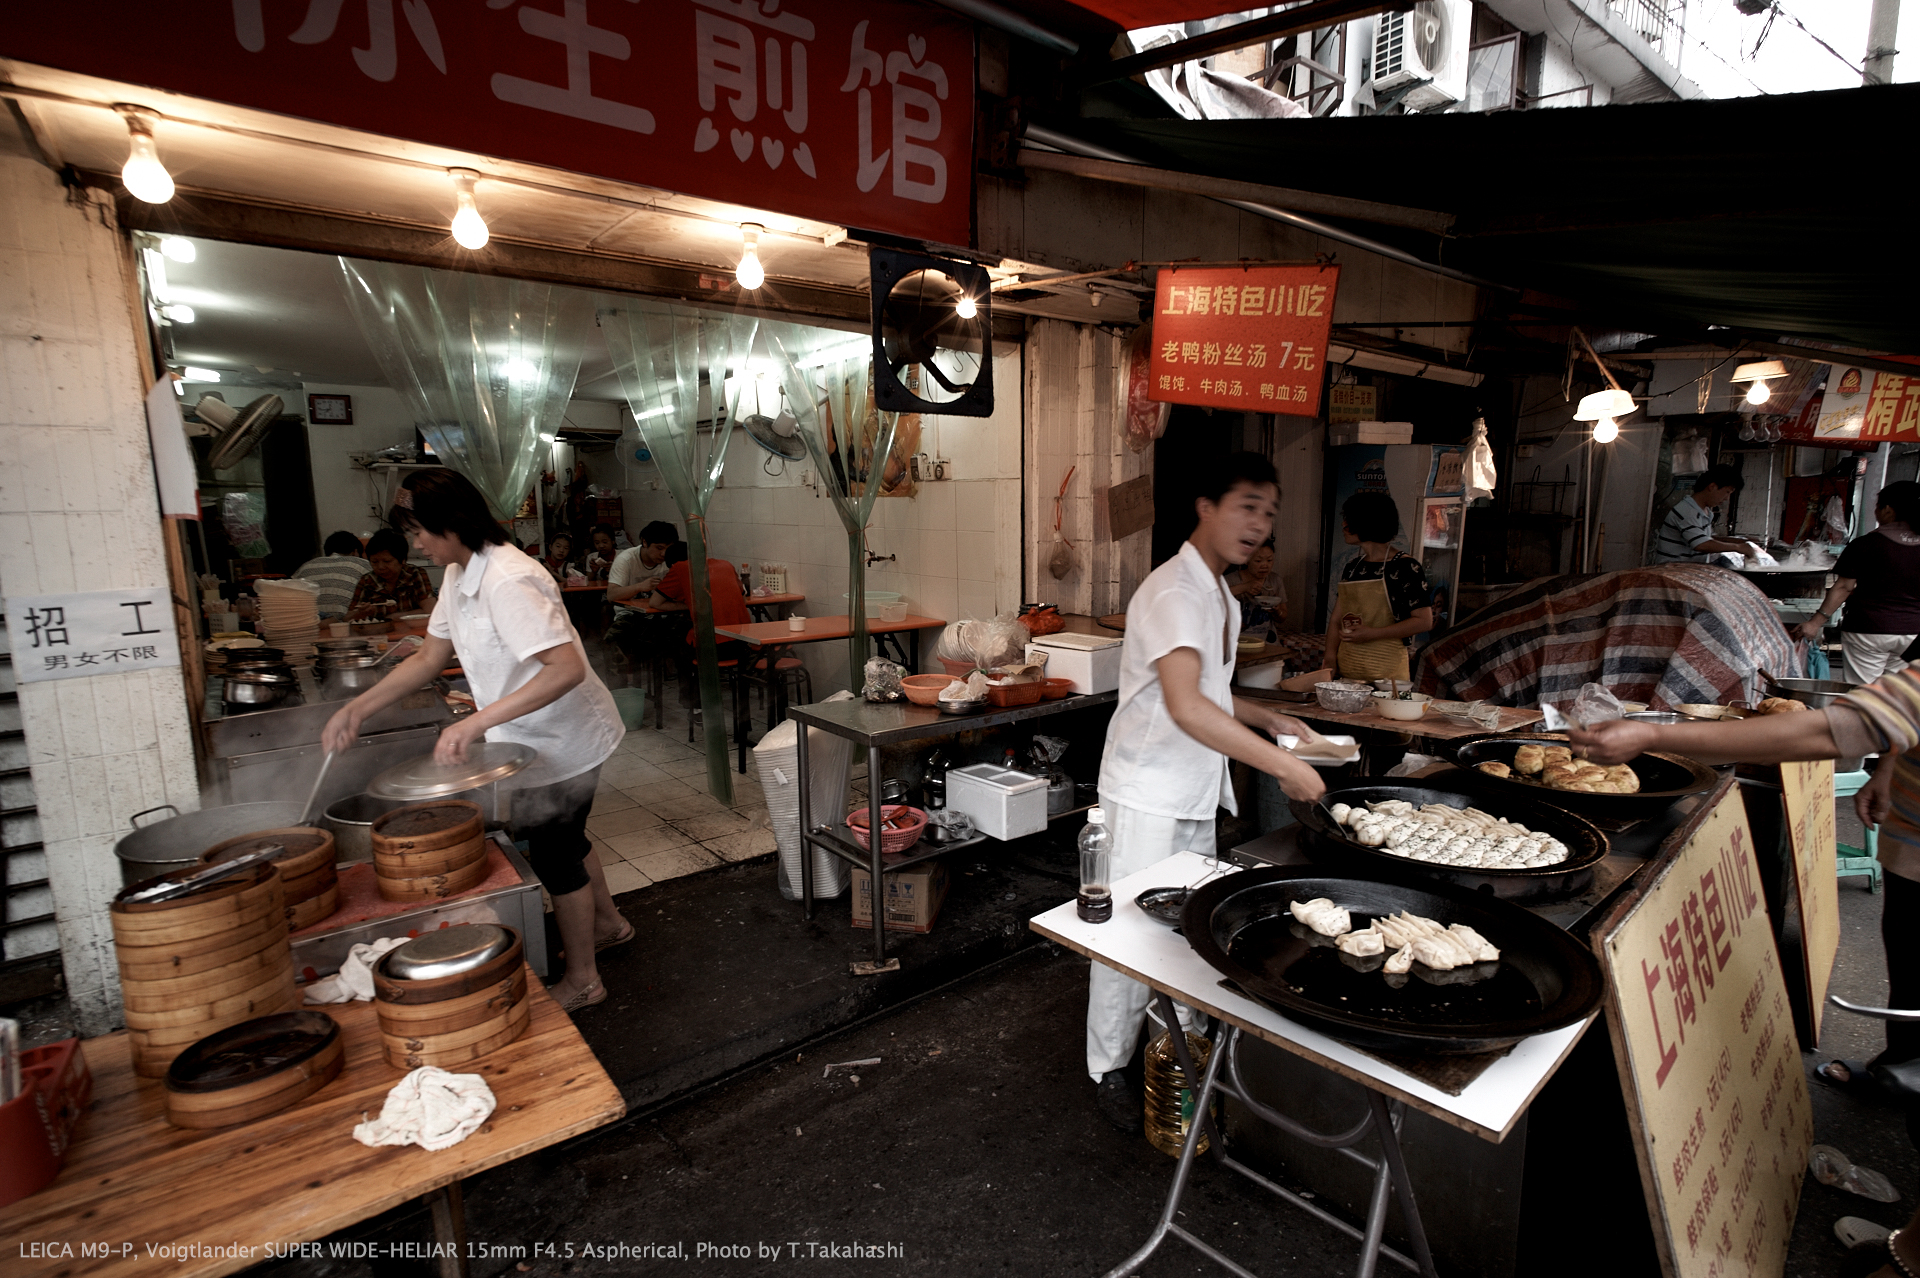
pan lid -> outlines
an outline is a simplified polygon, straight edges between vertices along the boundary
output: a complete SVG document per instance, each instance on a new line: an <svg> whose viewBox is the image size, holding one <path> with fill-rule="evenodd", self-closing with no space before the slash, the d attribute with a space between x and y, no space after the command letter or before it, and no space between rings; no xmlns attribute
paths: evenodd
<svg viewBox="0 0 1920 1278"><path fill-rule="evenodd" d="M469 971L506 952L512 945L512 935L503 927L493 924L464 924L430 931L394 949L385 962L387 973L396 979L411 980L433 979Z"/></svg>
<svg viewBox="0 0 1920 1278"><path fill-rule="evenodd" d="M382 798L413 800L428 799L480 788L520 772L535 760L538 752L520 743L484 741L468 745L466 762L458 764L440 764L428 753L377 775L367 787L367 793Z"/></svg>

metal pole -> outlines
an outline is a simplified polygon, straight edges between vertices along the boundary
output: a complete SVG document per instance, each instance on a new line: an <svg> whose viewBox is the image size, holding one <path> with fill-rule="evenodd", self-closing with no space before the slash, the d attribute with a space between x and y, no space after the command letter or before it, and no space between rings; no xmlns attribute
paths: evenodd
<svg viewBox="0 0 1920 1278"><path fill-rule="evenodd" d="M1873 0L1870 15L1866 56L1863 66L1863 85L1890 84L1893 80L1896 32L1901 0Z"/></svg>

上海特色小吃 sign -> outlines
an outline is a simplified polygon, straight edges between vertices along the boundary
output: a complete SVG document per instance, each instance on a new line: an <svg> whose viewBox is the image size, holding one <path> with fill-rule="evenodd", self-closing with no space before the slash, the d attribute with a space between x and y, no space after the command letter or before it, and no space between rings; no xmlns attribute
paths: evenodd
<svg viewBox="0 0 1920 1278"><path fill-rule="evenodd" d="M1164 268L1157 277L1148 396L1155 400L1247 411L1313 416L1319 414L1339 268L1330 266Z"/></svg>
<svg viewBox="0 0 1920 1278"><path fill-rule="evenodd" d="M161 587L36 596L8 596L6 603L15 677L21 684L176 666L181 662L168 587Z"/></svg>

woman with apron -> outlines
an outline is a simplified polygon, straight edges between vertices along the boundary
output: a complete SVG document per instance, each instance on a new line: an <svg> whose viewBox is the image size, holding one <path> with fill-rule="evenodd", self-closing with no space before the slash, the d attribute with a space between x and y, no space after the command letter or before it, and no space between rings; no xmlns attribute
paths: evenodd
<svg viewBox="0 0 1920 1278"><path fill-rule="evenodd" d="M1407 639L1432 630L1433 616L1430 592L1418 560L1390 545L1401 529L1398 510L1389 493L1368 491L1354 494L1342 507L1344 540L1362 551L1342 572L1323 662L1342 679L1410 679Z"/></svg>

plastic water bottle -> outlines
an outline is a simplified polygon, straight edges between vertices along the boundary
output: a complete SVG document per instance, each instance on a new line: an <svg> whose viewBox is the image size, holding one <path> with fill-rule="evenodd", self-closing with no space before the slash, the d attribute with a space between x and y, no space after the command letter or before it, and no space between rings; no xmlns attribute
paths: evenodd
<svg viewBox="0 0 1920 1278"><path fill-rule="evenodd" d="M1088 811L1087 822L1078 837L1080 868L1080 887L1077 906L1078 915L1084 922L1101 923L1111 920L1113 907L1111 891L1112 835L1105 822L1103 810L1096 805Z"/></svg>

